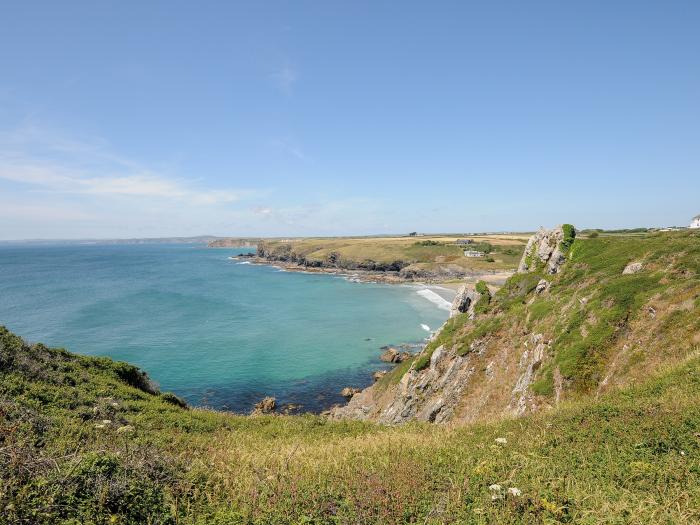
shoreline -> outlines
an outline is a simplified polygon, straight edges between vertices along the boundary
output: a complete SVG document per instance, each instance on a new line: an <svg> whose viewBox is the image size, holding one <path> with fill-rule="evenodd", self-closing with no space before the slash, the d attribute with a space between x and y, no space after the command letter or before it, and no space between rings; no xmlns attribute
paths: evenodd
<svg viewBox="0 0 700 525"><path fill-rule="evenodd" d="M466 283L473 284L480 280L484 280L489 284L500 286L511 276L515 273L515 270L492 270L480 272L472 272L459 278L442 279L436 278L411 279L402 277L396 272L386 272L371 270L356 270L328 267L313 267L301 265L293 262L273 260L257 256L236 255L231 259L247 261L251 264L271 266L286 271L304 273L315 273L346 276L355 282L364 282L371 283L433 285L450 289L456 292Z"/></svg>
<svg viewBox="0 0 700 525"><path fill-rule="evenodd" d="M395 275L388 275L384 272L361 270L347 270L338 268L308 267L286 261L273 261L258 256L234 255L227 259L239 261L258 266L270 266L284 272L315 274L322 274L330 276L343 277L350 282L359 283L375 283L413 287L417 288L416 293L424 290L432 292L445 303L442 304L419 293L425 301L432 303L434 308L447 312L449 317L449 306L459 290L468 280L433 281L405 279ZM426 331L426 336L420 341L404 341L377 348L376 364L366 369L367 379L367 384L349 385L339 385L338 391L326 393L328 395L337 394L346 388L362 390L371 386L378 380L375 375L379 370L388 373L402 362L385 362L379 357L391 347L399 352L408 352L413 356L418 355L443 326L444 322L439 326ZM317 411L307 409L293 400L286 404L294 405L295 409L292 413L299 414L307 413L314 414L325 414L335 407L347 404L351 400L347 398L343 404L331 403ZM445 290L451 292L449 300L435 290L438 289ZM290 413L280 406L280 410L273 411L279 414ZM387 365L378 370L375 365L380 363ZM475 282L483 277L479 274L473 278Z"/></svg>

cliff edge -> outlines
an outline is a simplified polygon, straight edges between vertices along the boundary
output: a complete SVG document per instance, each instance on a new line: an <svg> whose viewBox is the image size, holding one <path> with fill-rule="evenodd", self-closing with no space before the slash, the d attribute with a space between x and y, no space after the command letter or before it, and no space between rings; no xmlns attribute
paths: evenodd
<svg viewBox="0 0 700 525"><path fill-rule="evenodd" d="M351 399L348 405L331 410L332 419L363 419L394 425L414 420L434 422L472 421L501 416L517 416L554 406L571 396L594 395L613 386L635 383L662 364L674 363L688 355L700 342L700 246L698 233L683 232L577 239L575 227L566 224L550 230L540 229L528 242L516 273L494 295L481 296L475 288L465 287L456 298L451 317L414 360L406 362Z"/></svg>

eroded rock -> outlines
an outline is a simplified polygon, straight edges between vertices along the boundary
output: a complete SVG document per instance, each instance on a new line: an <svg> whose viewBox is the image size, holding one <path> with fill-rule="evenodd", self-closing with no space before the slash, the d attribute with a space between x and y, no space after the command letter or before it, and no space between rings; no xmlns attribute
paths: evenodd
<svg viewBox="0 0 700 525"><path fill-rule="evenodd" d="M276 398L268 396L264 398L259 402L255 406L252 412L254 414L268 414L274 412L276 405Z"/></svg>

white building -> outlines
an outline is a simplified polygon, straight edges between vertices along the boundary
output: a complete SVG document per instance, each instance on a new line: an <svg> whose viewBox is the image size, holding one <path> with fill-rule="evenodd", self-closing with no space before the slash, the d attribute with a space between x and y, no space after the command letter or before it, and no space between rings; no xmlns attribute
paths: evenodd
<svg viewBox="0 0 700 525"><path fill-rule="evenodd" d="M697 229L700 228L700 215L696 215L698 216L695 216L690 224L689 228Z"/></svg>
<svg viewBox="0 0 700 525"><path fill-rule="evenodd" d="M485 254L484 253L479 251L473 250L465 250L464 252L464 256L467 257L481 257Z"/></svg>

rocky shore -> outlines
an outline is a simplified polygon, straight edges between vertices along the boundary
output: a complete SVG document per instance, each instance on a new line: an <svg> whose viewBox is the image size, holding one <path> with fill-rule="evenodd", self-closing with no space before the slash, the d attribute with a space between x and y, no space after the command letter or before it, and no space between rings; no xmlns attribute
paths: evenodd
<svg viewBox="0 0 700 525"><path fill-rule="evenodd" d="M275 266L286 271L313 273L322 273L345 276L350 280L358 282L371 282L395 284L420 283L448 285L453 284L456 289L464 282L475 282L479 280L483 280L495 285L501 285L515 272L507 270L493 270L465 271L461 268L452 271L448 269L444 271L407 271L381 266L376 269L369 269L358 267L342 267L325 264L316 264L317 262L283 260L273 256L269 257L263 256L259 254L242 254L236 258L255 264Z"/></svg>

